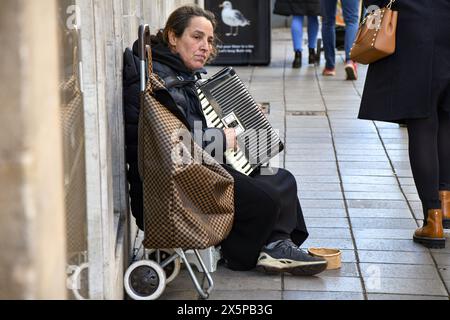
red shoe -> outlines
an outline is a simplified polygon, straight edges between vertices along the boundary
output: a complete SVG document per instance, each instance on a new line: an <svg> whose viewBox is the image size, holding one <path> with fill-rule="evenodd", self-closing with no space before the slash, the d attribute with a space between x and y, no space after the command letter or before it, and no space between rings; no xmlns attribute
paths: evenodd
<svg viewBox="0 0 450 320"><path fill-rule="evenodd" d="M323 76L335 76L336 74L335 68L324 68L324 69L322 73Z"/></svg>
<svg viewBox="0 0 450 320"><path fill-rule="evenodd" d="M345 69L347 77L346 79L349 80L357 80L358 76L357 75L357 64L351 60L346 63Z"/></svg>

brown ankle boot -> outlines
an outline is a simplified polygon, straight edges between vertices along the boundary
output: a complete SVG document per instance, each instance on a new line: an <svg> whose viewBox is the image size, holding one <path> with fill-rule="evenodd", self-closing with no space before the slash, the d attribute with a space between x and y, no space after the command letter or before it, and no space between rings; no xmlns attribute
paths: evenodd
<svg viewBox="0 0 450 320"><path fill-rule="evenodd" d="M443 224L443 228L446 229L450 229L450 191L440 191L440 199L442 204Z"/></svg>
<svg viewBox="0 0 450 320"><path fill-rule="evenodd" d="M416 230L413 238L415 242L419 243L423 245L428 248L437 248L435 249L445 248L445 239L443 230L442 219L442 209L429 209L428 212L427 223L423 227Z"/></svg>

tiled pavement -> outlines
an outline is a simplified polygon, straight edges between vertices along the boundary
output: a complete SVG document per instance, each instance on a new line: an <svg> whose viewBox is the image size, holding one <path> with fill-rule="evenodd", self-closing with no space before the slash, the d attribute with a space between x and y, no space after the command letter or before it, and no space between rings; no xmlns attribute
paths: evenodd
<svg viewBox="0 0 450 320"><path fill-rule="evenodd" d="M216 287L210 299L318 300L405 299L449 299L450 281L450 244L443 250L429 250L411 242L412 233L422 218L421 207L412 178L407 153L407 138L405 129L393 124L357 120L357 114L364 83L366 68L360 66L360 80L353 82L344 80L342 55L338 56L337 77L325 78L320 75L321 69L305 65L299 70L291 70L292 47L288 30L275 28L273 38L272 64L267 67L236 67L238 74L249 86L251 92L258 102L269 102L271 107L269 118L286 142L286 151L280 161L280 166L290 170L297 178L300 200L311 236L302 247L335 247L343 250L343 264L340 270L325 272L315 277L270 276L256 272L233 272L222 267L213 275ZM188 274L184 272L167 287L162 299L198 299ZM219 68L209 68L210 74L214 74Z"/></svg>

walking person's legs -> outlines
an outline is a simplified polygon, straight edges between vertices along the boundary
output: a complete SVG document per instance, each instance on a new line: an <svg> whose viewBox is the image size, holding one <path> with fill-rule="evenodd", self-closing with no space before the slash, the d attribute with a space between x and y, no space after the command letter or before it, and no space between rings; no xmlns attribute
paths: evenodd
<svg viewBox="0 0 450 320"><path fill-rule="evenodd" d="M356 37L358 29L359 24L360 2L359 0L342 0L342 5L344 20L346 25L345 30L345 55L347 80L357 80L357 68L356 64L350 58L350 51Z"/></svg>
<svg viewBox="0 0 450 320"><path fill-rule="evenodd" d="M319 28L319 20L317 16L308 16L308 36L309 58L309 64L315 64L317 59L316 58L316 52L317 40Z"/></svg>
<svg viewBox="0 0 450 320"><path fill-rule="evenodd" d="M323 75L327 76L331 76L335 75L335 57L336 37L335 26L336 20L336 16L337 0L321 0L321 8L323 20L322 31L322 37L325 57L326 63Z"/></svg>
<svg viewBox="0 0 450 320"><path fill-rule="evenodd" d="M302 55L303 33L303 23L304 17L302 16L293 16L291 27L291 30L295 56L292 67L295 68L300 68L302 64Z"/></svg>
<svg viewBox="0 0 450 320"><path fill-rule="evenodd" d="M409 155L413 176L423 208L424 222L424 226L416 231L414 235L414 241L422 244L428 247L441 248L445 247L445 238L443 234L441 203L439 199L439 169L438 146L438 140L439 122L437 110L428 118L414 119L408 120L409 151Z"/></svg>

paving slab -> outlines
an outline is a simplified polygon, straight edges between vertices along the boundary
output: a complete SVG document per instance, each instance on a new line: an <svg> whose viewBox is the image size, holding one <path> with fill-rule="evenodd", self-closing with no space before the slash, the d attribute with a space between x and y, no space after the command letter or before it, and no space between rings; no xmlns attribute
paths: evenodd
<svg viewBox="0 0 450 320"><path fill-rule="evenodd" d="M339 176L334 176L336 175L330 176L317 176L303 175L301 176L296 176L298 183L330 183L334 184L336 183L340 183L340 181Z"/></svg>
<svg viewBox="0 0 450 320"><path fill-rule="evenodd" d="M450 282L450 266L440 266L438 269L438 270L442 277L442 279L448 283L449 280Z"/></svg>
<svg viewBox="0 0 450 320"><path fill-rule="evenodd" d="M371 229L357 228L353 227L353 232L355 239L389 239L408 240L412 240L413 230L409 229Z"/></svg>
<svg viewBox="0 0 450 320"><path fill-rule="evenodd" d="M365 161L369 163L372 162L388 161L389 158L385 155L374 156L356 155L345 155L339 154L338 153L337 158L339 162L354 162Z"/></svg>
<svg viewBox="0 0 450 320"><path fill-rule="evenodd" d="M413 242L414 241L408 240L386 239L362 239L360 238L355 240L358 250L365 250L388 251L393 251L399 254L403 254L405 251L409 252L413 251L414 252L428 252L428 250L423 246ZM410 231L413 232L413 229Z"/></svg>
<svg viewBox="0 0 450 320"><path fill-rule="evenodd" d="M302 150L305 152L308 150L332 150L333 148L331 141L323 141L326 139L322 138L311 138L311 141L304 142L290 143L286 146L286 151L293 150ZM318 142L316 144L314 140Z"/></svg>
<svg viewBox="0 0 450 320"><path fill-rule="evenodd" d="M285 291L309 291L332 292L363 292L361 281L361 279L357 277L307 277L300 279L297 277L291 277L285 276Z"/></svg>
<svg viewBox="0 0 450 320"><path fill-rule="evenodd" d="M366 208L348 208L348 212L350 217L355 218L359 218L357 217L364 218L399 218L408 219L413 218L412 212L407 208L401 209L395 208L391 209L375 208Z"/></svg>
<svg viewBox="0 0 450 320"><path fill-rule="evenodd" d="M300 181L298 184L298 188L300 192L303 191L316 191L325 192L329 191L334 192L341 192L341 185L337 183L308 183Z"/></svg>
<svg viewBox="0 0 450 320"><path fill-rule="evenodd" d="M309 238L310 239L330 239L328 238L337 239L352 239L351 232L349 228L334 228L314 227L308 226Z"/></svg>
<svg viewBox="0 0 450 320"><path fill-rule="evenodd" d="M347 203L349 208L363 208L384 209L408 209L408 205L406 201L386 200L348 200Z"/></svg>
<svg viewBox="0 0 450 320"><path fill-rule="evenodd" d="M435 280L407 279L383 278L374 278L376 277L368 278L364 277L366 289L368 293L376 293L411 294L423 295L444 296L448 294L446 290L444 285L441 280Z"/></svg>
<svg viewBox="0 0 450 320"><path fill-rule="evenodd" d="M434 262L429 252L425 251L413 251L407 252L383 251L365 250L359 249L358 252L359 259L361 263L379 263L404 264L427 265L434 265Z"/></svg>
<svg viewBox="0 0 450 320"><path fill-rule="evenodd" d="M374 184L389 185L393 185L397 186L398 184L397 179L394 177L387 177L365 176L350 176L342 175L341 178L343 183L346 184Z"/></svg>
<svg viewBox="0 0 450 320"><path fill-rule="evenodd" d="M342 192L338 191L339 192L321 191L299 191L299 198L302 199L319 199L324 200L322 199L333 200L342 200L343 196Z"/></svg>
<svg viewBox="0 0 450 320"><path fill-rule="evenodd" d="M440 280L439 274L434 265L418 265L396 264L389 264L361 263L360 267L362 275L366 278L370 277L393 278L409 279L436 280L436 281Z"/></svg>
<svg viewBox="0 0 450 320"><path fill-rule="evenodd" d="M302 200L301 203L302 208L312 208L333 209L345 209L344 201L338 200L319 200L321 201L315 200Z"/></svg>
<svg viewBox="0 0 450 320"><path fill-rule="evenodd" d="M347 161L340 161L339 164L339 168L340 166L341 170L346 169L384 169L391 170L391 166L389 162L387 161L376 161L372 162L362 161L351 161L353 162Z"/></svg>
<svg viewBox="0 0 450 320"><path fill-rule="evenodd" d="M355 300L364 300L364 296L362 293L348 292L333 292L325 291L327 292L313 291L285 291L283 295L283 300L311 300L315 301L320 300L342 300L346 301Z"/></svg>
<svg viewBox="0 0 450 320"><path fill-rule="evenodd" d="M325 208L303 207L302 205L302 209L304 217L319 218L343 218L347 217L347 212L342 208Z"/></svg>
<svg viewBox="0 0 450 320"><path fill-rule="evenodd" d="M378 192L374 191L370 192L369 191L361 192L349 192L345 191L345 196L347 200L400 200L400 201L405 199L405 196L400 192ZM414 198L413 194L410 198Z"/></svg>
<svg viewBox="0 0 450 320"><path fill-rule="evenodd" d="M343 184L344 191L347 192L360 192L381 193L393 193L397 194L401 192L400 187L397 185L391 185L369 184L353 184L345 183L347 184Z"/></svg>
<svg viewBox="0 0 450 320"><path fill-rule="evenodd" d="M346 262L341 264L341 268L332 270L327 270L320 274L321 277L359 277L360 275L358 268L358 265L355 263L348 263Z"/></svg>
<svg viewBox="0 0 450 320"><path fill-rule="evenodd" d="M435 260L437 265L440 266L450 266L450 254L448 253L442 253L438 252L434 251L436 252L432 252L432 255Z"/></svg>
<svg viewBox="0 0 450 320"><path fill-rule="evenodd" d="M360 218L352 217L351 220L352 227L356 228L360 228L369 227L373 229L401 229L414 230L417 226L413 219L397 219L375 218Z"/></svg>
<svg viewBox="0 0 450 320"><path fill-rule="evenodd" d="M371 168L365 169L345 168L340 168L341 174L347 176L356 176L363 177L368 176L385 177L390 177L394 176L394 171L391 169L369 169Z"/></svg>
<svg viewBox="0 0 450 320"><path fill-rule="evenodd" d="M368 300L383 300L387 301L398 300L449 300L449 296L434 296L412 295L407 295L387 294L368 294Z"/></svg>
<svg viewBox="0 0 450 320"><path fill-rule="evenodd" d="M305 221L308 227L334 228L332 229L339 228L349 228L349 220L346 218L338 218L318 217L320 218L314 217L315 218L309 217L305 217Z"/></svg>
<svg viewBox="0 0 450 320"><path fill-rule="evenodd" d="M265 290L274 291L282 290L282 284L281 275L270 275L256 271L239 272L230 270L222 266L219 266L218 271L214 275L215 290L220 291L231 291L252 290L256 291ZM233 282L229 280L233 278Z"/></svg>

